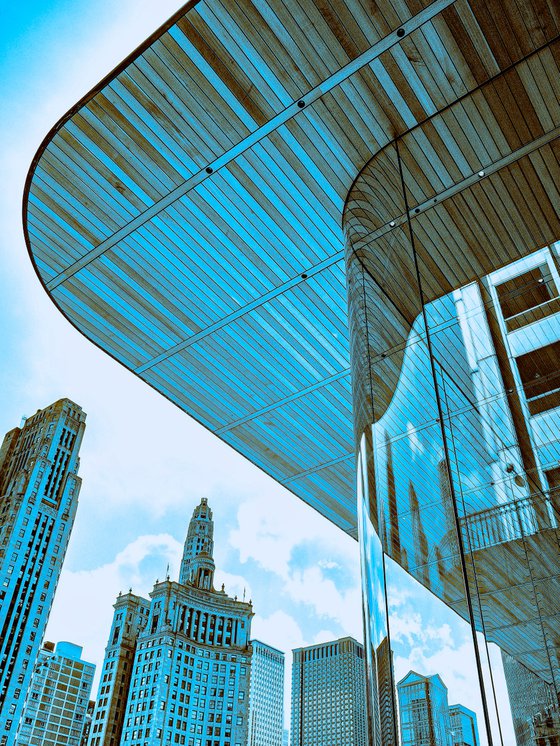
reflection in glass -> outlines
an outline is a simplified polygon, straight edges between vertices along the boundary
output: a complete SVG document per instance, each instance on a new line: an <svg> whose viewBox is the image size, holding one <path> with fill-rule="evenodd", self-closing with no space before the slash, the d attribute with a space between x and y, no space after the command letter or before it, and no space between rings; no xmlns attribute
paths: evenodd
<svg viewBox="0 0 560 746"><path fill-rule="evenodd" d="M461 743L494 746L560 744L560 600L558 510L560 406L558 378L560 367L560 324L558 320L558 246L543 249L488 274L472 272L468 283L436 282L437 267L415 239L412 224L403 223L368 245L355 225L364 219L365 191L376 192L373 176L357 193L355 212L349 219L347 256L356 433L360 442L358 511L361 541L373 743L412 745ZM387 149L376 166L398 173L399 151ZM396 215L408 212L405 186L401 203L388 211Z"/></svg>

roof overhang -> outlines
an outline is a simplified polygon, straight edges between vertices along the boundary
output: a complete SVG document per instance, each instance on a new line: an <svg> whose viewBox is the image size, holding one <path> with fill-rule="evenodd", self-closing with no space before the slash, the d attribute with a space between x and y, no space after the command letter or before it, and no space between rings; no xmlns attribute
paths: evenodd
<svg viewBox="0 0 560 746"><path fill-rule="evenodd" d="M494 225L498 241L506 236L523 253L557 238L560 133L559 12L554 0L402 0L371 5L364 0L249 3L212 0L188 4L71 110L50 132L33 161L26 187L23 216L28 247L41 281L60 310L85 336L347 532L355 536L354 461L342 222L346 200L357 177L373 184L359 228L352 222L353 239L365 228L365 242L378 241L407 217L392 199L394 169L379 166L395 139L403 143L410 180L410 215L428 237L439 208L466 199L470 219L455 222L454 257L459 265L465 245L473 249L472 216L483 226ZM493 175L502 180L509 202L494 199ZM525 207L510 220L512 204ZM433 292L447 292L444 281Z"/></svg>

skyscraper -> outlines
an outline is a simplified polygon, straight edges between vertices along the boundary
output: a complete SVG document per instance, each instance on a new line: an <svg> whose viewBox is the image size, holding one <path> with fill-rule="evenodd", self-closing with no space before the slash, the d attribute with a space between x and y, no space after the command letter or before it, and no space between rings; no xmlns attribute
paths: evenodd
<svg viewBox="0 0 560 746"><path fill-rule="evenodd" d="M556 745L553 738L557 739L556 743L560 743L560 703L559 698L552 685L544 681L517 661L513 656L502 653L502 657L516 739L517 746L550 746L546 739L550 734L552 744Z"/></svg>
<svg viewBox="0 0 560 746"><path fill-rule="evenodd" d="M79 406L67 399L62 399L29 417L21 426L7 433L0 450L0 745L13 744L16 728L21 719L23 704L48 618L76 512L81 481L77 475L79 464L78 454L85 426L85 414Z"/></svg>
<svg viewBox="0 0 560 746"><path fill-rule="evenodd" d="M123 594L119 593L114 606L114 614L105 653L96 703L89 735L91 744L102 744L106 746L116 746L120 743L126 707L126 703L136 649L138 635L145 627L149 611L150 601L130 592Z"/></svg>
<svg viewBox="0 0 560 746"><path fill-rule="evenodd" d="M292 716L290 740L292 746L323 746L327 743L335 743L339 746L366 746L365 697L365 674L363 646L350 636L330 642L293 650L292 687Z"/></svg>
<svg viewBox="0 0 560 746"><path fill-rule="evenodd" d="M83 734L95 669L94 664L81 660L82 647L68 642L60 642L55 646L47 642L39 652L27 694L22 718L17 731L16 746L26 746L33 744L64 746L80 746Z"/></svg>
<svg viewBox="0 0 560 746"><path fill-rule="evenodd" d="M451 741L452 746L480 746L478 733L477 718L474 712L460 704L456 704L449 707Z"/></svg>
<svg viewBox="0 0 560 746"><path fill-rule="evenodd" d="M249 703L249 734L247 746L282 746L283 742L284 667L285 660L284 653L258 640L251 640L252 658Z"/></svg>
<svg viewBox="0 0 560 746"><path fill-rule="evenodd" d="M214 590L213 529L212 513L204 497L194 511L189 527L181 565L180 582L167 580L156 582L148 601L130 593L117 599L114 619L104 661L98 700L90 737L90 746L115 746L120 743L130 746L159 746L166 743L192 746L245 746L247 739L249 692L251 665L250 627L253 614L251 604L227 596L223 587L220 591Z"/></svg>
<svg viewBox="0 0 560 746"><path fill-rule="evenodd" d="M447 688L438 674L431 676L423 676L411 670L397 685L399 704L402 746L449 746L450 730L450 724Z"/></svg>

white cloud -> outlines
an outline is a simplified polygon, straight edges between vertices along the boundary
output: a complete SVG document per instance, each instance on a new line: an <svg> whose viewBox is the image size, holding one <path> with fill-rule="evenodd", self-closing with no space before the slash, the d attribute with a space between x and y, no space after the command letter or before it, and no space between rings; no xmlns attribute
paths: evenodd
<svg viewBox="0 0 560 746"><path fill-rule="evenodd" d="M99 673L99 665L102 661L112 619L114 603L119 591L126 592L130 588L139 595L147 596L157 578L163 579L168 565L178 568L183 547L178 541L168 534L140 536L117 554L113 561L90 571L62 571L45 638L54 641L67 640L83 646L85 659L98 664L97 677Z"/></svg>
<svg viewBox="0 0 560 746"><path fill-rule="evenodd" d="M346 634L352 635L361 641L362 635L361 591L358 585L339 590L332 580L325 578L320 568L312 567L301 571L294 571L291 576L286 582L285 589L289 596L296 601L311 606L318 617L323 620L328 619L338 622Z"/></svg>
<svg viewBox="0 0 560 746"><path fill-rule="evenodd" d="M214 586L219 590L223 583L225 592L232 597L236 596L241 601L244 597L248 603L252 598L252 593L251 586L246 579L242 576L227 572L218 568L215 574Z"/></svg>
<svg viewBox="0 0 560 746"><path fill-rule="evenodd" d="M252 621L252 637L273 646L285 653L284 713L285 727L290 727L291 694L292 650L310 644L304 640L301 629L294 618L282 610L278 610L266 618L256 614Z"/></svg>
<svg viewBox="0 0 560 746"><path fill-rule="evenodd" d="M336 621L347 634L362 638L362 621L358 550L356 542L295 498L287 500L248 500L238 507L238 527L230 532L229 544L237 549L242 563L253 561L266 571L273 573L282 580L282 588L291 601L310 607L319 619Z"/></svg>
<svg viewBox="0 0 560 746"><path fill-rule="evenodd" d="M420 455L425 452L425 448L420 439L419 433L414 427L412 423L408 422L406 427L410 446L411 450L413 454Z"/></svg>

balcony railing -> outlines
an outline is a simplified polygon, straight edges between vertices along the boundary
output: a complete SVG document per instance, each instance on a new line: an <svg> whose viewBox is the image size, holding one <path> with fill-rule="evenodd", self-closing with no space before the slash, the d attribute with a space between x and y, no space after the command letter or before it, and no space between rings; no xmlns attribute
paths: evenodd
<svg viewBox="0 0 560 746"><path fill-rule="evenodd" d="M513 501L471 514L460 519L464 542L467 548L474 551L523 538L547 529L558 528L558 523L550 506L549 501L530 496Z"/></svg>

